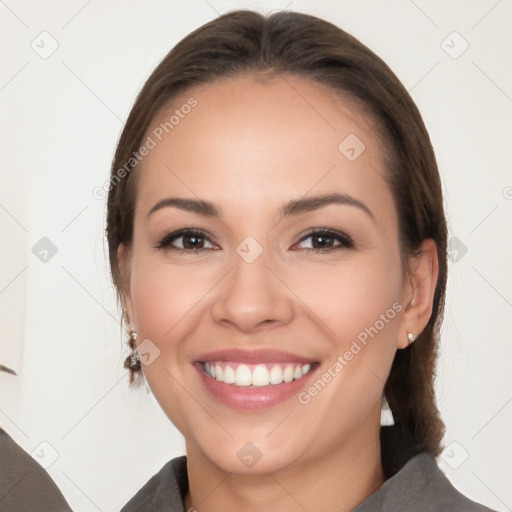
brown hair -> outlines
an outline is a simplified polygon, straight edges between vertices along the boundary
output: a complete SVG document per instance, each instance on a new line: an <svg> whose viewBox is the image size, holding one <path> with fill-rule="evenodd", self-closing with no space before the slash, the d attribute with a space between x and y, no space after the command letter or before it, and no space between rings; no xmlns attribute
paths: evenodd
<svg viewBox="0 0 512 512"><path fill-rule="evenodd" d="M362 43L333 24L309 15L292 12L278 12L267 17L253 11L235 11L221 16L190 33L171 50L148 79L137 98L119 140L111 170L106 227L112 276L124 312L121 291L122 283L117 253L120 243L129 247L132 241L137 172L131 172L137 163L133 156L138 150L152 119L179 94L194 85L211 83L217 79L251 73L256 74L268 73L294 75L321 83L337 93L352 98L368 112L376 122L382 137L390 148L386 157L387 179L397 208L402 256L415 255L424 239L433 238L437 245L439 264L439 277L435 292L432 315L425 329L410 347L397 351L385 389L385 393L396 422L413 443L416 450L438 455L444 430L435 401L434 390L435 363L444 302L447 271L446 250L447 227L444 215L441 184L433 149L419 111L407 91L387 65Z"/></svg>

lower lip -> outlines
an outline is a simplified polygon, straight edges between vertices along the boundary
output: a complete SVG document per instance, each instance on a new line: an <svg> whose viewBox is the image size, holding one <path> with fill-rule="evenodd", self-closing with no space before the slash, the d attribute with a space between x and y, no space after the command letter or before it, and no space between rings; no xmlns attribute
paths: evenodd
<svg viewBox="0 0 512 512"><path fill-rule="evenodd" d="M314 368L307 374L299 379L286 383L257 387L240 387L233 384L226 384L206 375L202 370L201 364L196 364L195 366L200 375L203 383L210 393L220 402L225 405L235 409L256 410L268 408L272 407L285 401L298 394L305 386L309 377L314 373L316 368Z"/></svg>

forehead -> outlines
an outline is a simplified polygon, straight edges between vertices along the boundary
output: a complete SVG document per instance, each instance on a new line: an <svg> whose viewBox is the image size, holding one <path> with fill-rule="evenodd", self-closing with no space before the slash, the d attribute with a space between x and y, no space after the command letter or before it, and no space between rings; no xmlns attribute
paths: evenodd
<svg viewBox="0 0 512 512"><path fill-rule="evenodd" d="M383 150L372 119L360 111L353 100L336 94L329 88L302 78L283 76L262 80L251 75L217 81L206 86L195 86L179 96L153 120L144 140L152 139L154 146L142 162L138 193L141 207L148 208L165 193L199 197L221 204L229 202L233 207L258 203L258 207L268 207L283 200L302 196L310 192L323 193L342 188L342 192L366 198L374 188L375 199L389 203L390 194L384 179Z"/></svg>

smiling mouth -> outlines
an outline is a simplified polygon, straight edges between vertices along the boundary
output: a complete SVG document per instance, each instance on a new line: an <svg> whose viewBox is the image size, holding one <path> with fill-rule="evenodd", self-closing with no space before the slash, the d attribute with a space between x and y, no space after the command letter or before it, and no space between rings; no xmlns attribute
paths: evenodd
<svg viewBox="0 0 512 512"><path fill-rule="evenodd" d="M250 364L246 364L237 362L215 361L199 362L202 371L205 375L225 384L231 384L238 387L258 387L273 386L298 380L308 374L316 367L317 363L306 363L308 364L294 362Z"/></svg>

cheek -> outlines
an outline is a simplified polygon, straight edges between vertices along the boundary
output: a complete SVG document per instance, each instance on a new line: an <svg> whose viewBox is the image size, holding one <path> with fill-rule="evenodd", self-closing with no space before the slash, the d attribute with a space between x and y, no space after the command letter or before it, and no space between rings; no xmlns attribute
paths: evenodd
<svg viewBox="0 0 512 512"><path fill-rule="evenodd" d="M149 386L162 409L180 432L187 432L188 417L196 412L195 403L186 392L183 384L190 375L182 373L185 367L190 372L188 365L183 365L184 344L180 342L197 324L197 317L202 305L201 299L208 290L208 280L204 274L191 269L165 263L142 253L134 262L135 271L132 277L132 297L134 308L134 316L139 335L137 339L139 344L148 338L156 346L158 355L149 365L143 365L143 371Z"/></svg>
<svg viewBox="0 0 512 512"><path fill-rule="evenodd" d="M308 279L306 280L297 276L293 277L294 282L292 286L295 293L304 303L323 323L328 335L336 345L337 351L342 350L354 339L364 340L365 334L370 340L378 335L379 339L393 337L399 315L402 280L401 266L398 258L384 259L375 252L362 257L328 266L320 265L315 268L310 265L307 270Z"/></svg>
<svg viewBox="0 0 512 512"><path fill-rule="evenodd" d="M298 296L306 298L305 303L319 318L330 342L329 354L317 378L299 398L299 403L308 405L318 418L332 418L332 410L343 411L347 426L359 422L379 400L396 351L396 339L400 316L403 307L400 302L402 283L402 274L399 259L384 261L373 254L365 262L365 258L331 267L329 271L310 272L311 279L296 288ZM335 424L331 427L335 430L342 427Z"/></svg>
<svg viewBox="0 0 512 512"><path fill-rule="evenodd" d="M183 319L194 314L196 308L215 282L215 269L200 269L196 267L180 266L158 262L154 259L142 257L136 264L137 273L132 278L132 298L134 306L136 326L143 331L146 337L158 339L168 338L176 325L181 324Z"/></svg>

